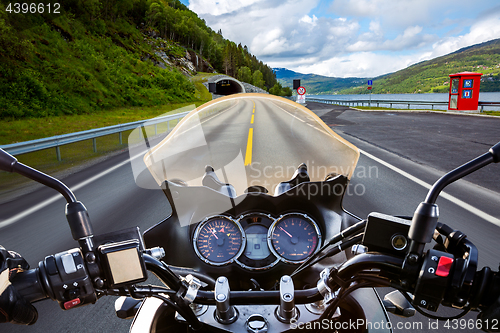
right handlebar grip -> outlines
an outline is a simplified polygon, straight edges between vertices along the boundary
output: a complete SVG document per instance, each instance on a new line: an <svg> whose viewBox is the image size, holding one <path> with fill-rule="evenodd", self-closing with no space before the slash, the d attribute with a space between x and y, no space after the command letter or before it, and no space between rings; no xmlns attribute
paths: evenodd
<svg viewBox="0 0 500 333"><path fill-rule="evenodd" d="M11 283L15 288L25 299L31 303L45 299L49 297L44 288L42 284L40 279L39 268L38 268L25 271L17 274L15 278Z"/></svg>

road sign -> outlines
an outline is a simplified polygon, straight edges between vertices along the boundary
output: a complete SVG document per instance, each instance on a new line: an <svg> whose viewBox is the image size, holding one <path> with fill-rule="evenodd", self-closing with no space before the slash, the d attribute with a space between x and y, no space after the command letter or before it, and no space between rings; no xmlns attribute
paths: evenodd
<svg viewBox="0 0 500 333"><path fill-rule="evenodd" d="M372 80L368 80L368 86L372 86L373 85L373 81Z"/></svg>
<svg viewBox="0 0 500 333"><path fill-rule="evenodd" d="M297 99L296 102L302 104L306 103L305 102L305 95L297 95Z"/></svg>
<svg viewBox="0 0 500 333"><path fill-rule="evenodd" d="M368 86L367 89L370 90L372 89L372 86Z"/></svg>
<svg viewBox="0 0 500 333"><path fill-rule="evenodd" d="M294 90L298 89L301 85L300 83L300 79L294 79L293 82L293 90Z"/></svg>
<svg viewBox="0 0 500 333"><path fill-rule="evenodd" d="M306 89L302 86L297 89L297 93L300 95L305 95L306 91Z"/></svg>

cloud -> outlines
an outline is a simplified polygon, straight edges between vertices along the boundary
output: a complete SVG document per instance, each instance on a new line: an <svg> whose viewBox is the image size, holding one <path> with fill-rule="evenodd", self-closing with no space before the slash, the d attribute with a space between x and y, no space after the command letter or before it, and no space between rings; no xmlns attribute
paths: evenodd
<svg viewBox="0 0 500 333"><path fill-rule="evenodd" d="M337 77L374 77L399 70L408 66L415 62L412 56L384 55L378 54L371 52L359 52L344 56L333 57L316 63L294 66L294 64L290 64L290 68L302 73L321 73L321 75Z"/></svg>
<svg viewBox="0 0 500 333"><path fill-rule="evenodd" d="M469 32L461 36L449 37L444 38L434 43L432 52L429 55L429 59L447 54L455 51L461 48L480 43L493 39L500 38L500 16L493 16L489 15L471 26Z"/></svg>
<svg viewBox="0 0 500 333"><path fill-rule="evenodd" d="M349 17L378 19L383 21L384 25L390 26L405 27L415 25L421 25L427 23L432 23L449 8L466 8L471 5L469 0L396 0L334 0L330 7L330 11L335 14L341 16Z"/></svg>
<svg viewBox="0 0 500 333"><path fill-rule="evenodd" d="M199 14L214 31L221 29L224 37L247 46L253 54L272 67L285 67L297 71L342 77L353 76L371 77L395 71L417 62L452 52L463 47L500 37L500 6L484 12L476 19L463 13L480 4L466 0L332 0L325 7L324 0L211 0L190 0L190 8Z"/></svg>
<svg viewBox="0 0 500 333"><path fill-rule="evenodd" d="M247 7L262 1L264 0L203 0L201 1L190 1L189 8L193 11L200 15L207 14L215 15L219 15L231 13L239 10L239 9Z"/></svg>
<svg viewBox="0 0 500 333"><path fill-rule="evenodd" d="M311 17L307 15L304 15L299 21L299 23L306 23L312 25L313 27L316 26L316 25L318 18L314 15Z"/></svg>

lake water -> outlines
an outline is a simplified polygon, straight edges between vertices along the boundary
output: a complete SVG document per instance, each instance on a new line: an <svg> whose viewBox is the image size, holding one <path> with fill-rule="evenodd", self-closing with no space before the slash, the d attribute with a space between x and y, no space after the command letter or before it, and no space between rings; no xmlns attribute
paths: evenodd
<svg viewBox="0 0 500 333"><path fill-rule="evenodd" d="M431 101L448 102L448 93L425 93L423 94L372 94L371 96L372 100L377 100L392 101L396 100L401 101ZM341 100L364 100L369 101L371 95L367 94L358 94L356 95L307 95L307 97L311 98ZM500 92L480 92L479 101L484 102L500 102ZM410 109L430 109L431 105L411 105ZM500 110L500 107L485 106L483 110ZM433 109L440 109L447 110L447 105L435 105ZM390 105L379 104L381 107ZM393 104L393 107L402 107L394 104ZM402 106L407 109L407 105Z"/></svg>

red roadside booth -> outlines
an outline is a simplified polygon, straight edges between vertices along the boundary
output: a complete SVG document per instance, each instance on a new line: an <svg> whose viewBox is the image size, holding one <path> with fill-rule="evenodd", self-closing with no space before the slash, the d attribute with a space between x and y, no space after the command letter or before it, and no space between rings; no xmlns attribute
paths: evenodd
<svg viewBox="0 0 500 333"><path fill-rule="evenodd" d="M462 73L450 74L450 84L449 97L448 110L477 111L478 105L480 82L482 73L468 72L460 72Z"/></svg>

